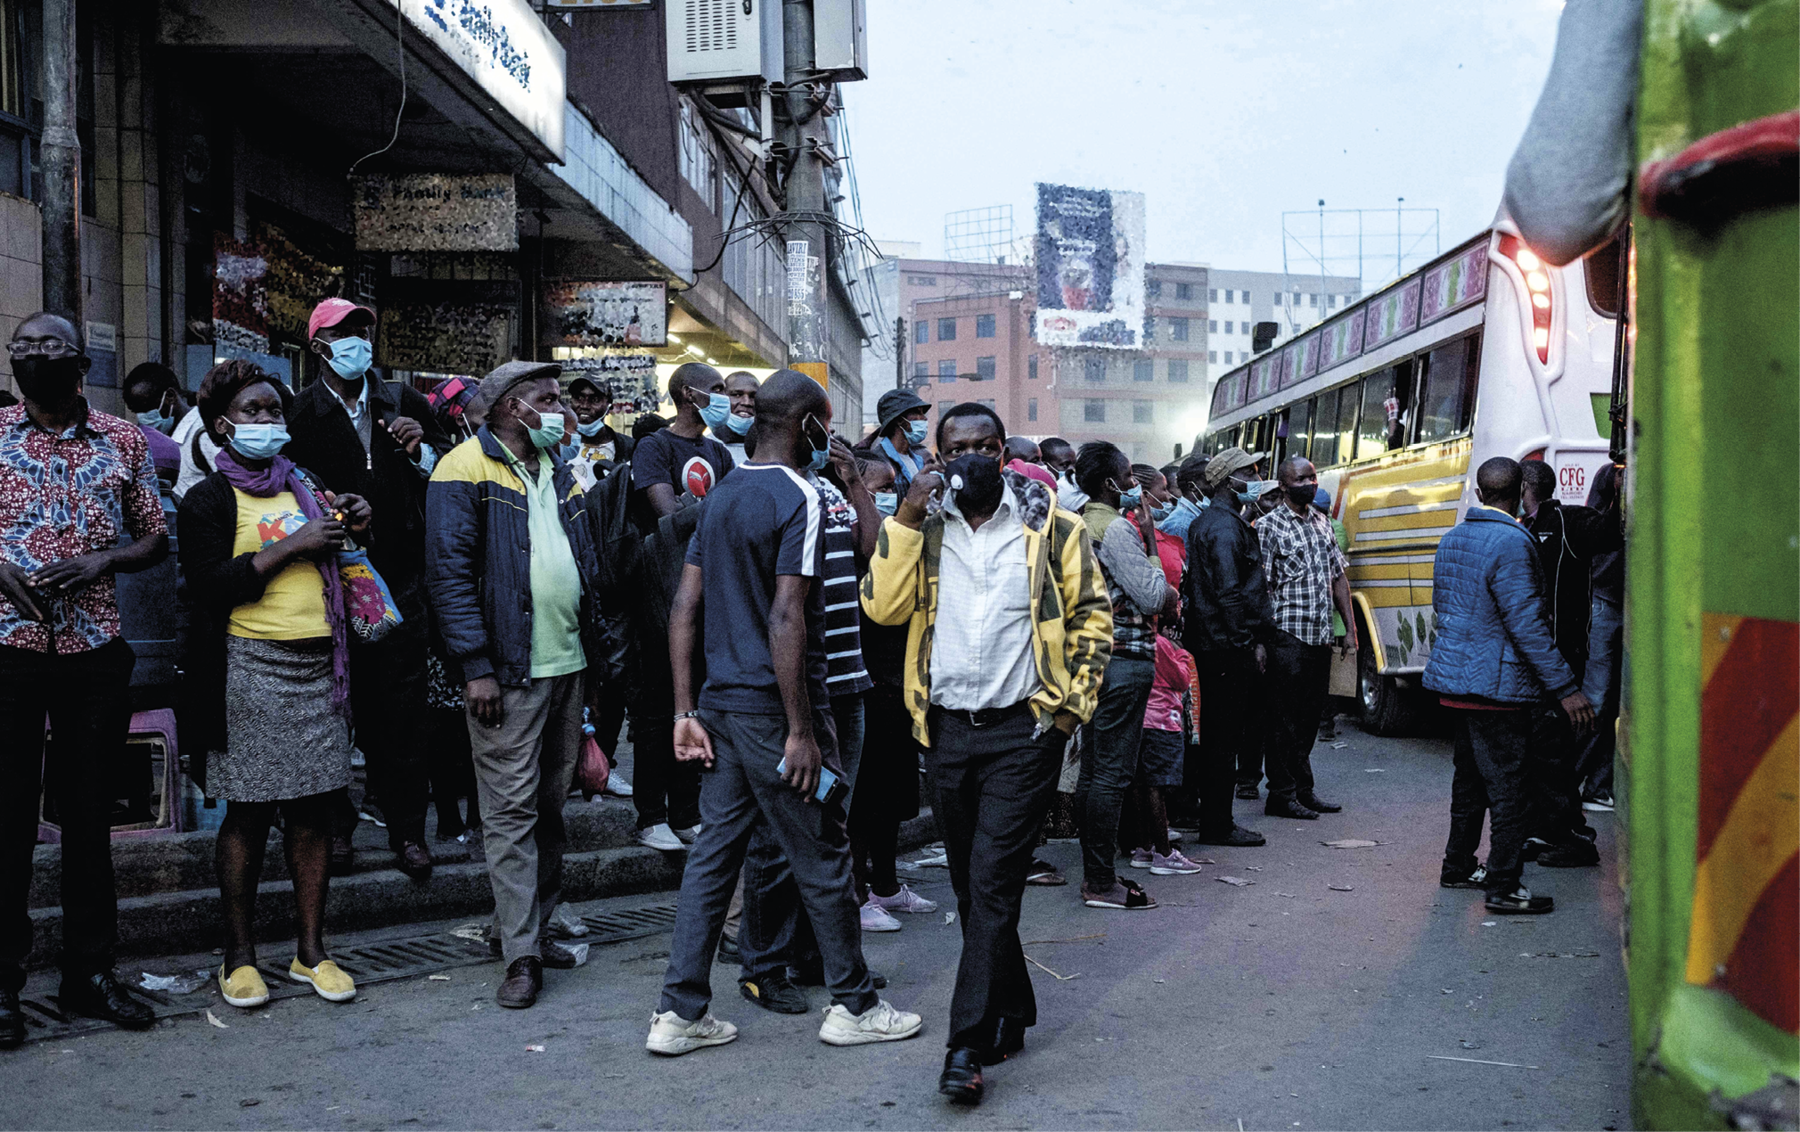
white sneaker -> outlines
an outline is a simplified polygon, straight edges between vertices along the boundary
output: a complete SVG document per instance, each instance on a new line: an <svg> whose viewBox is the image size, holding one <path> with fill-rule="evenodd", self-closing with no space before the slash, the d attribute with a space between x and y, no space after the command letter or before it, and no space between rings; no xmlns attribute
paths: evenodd
<svg viewBox="0 0 1800 1132"><path fill-rule="evenodd" d="M936 912L939 906L936 902L922 897L911 891L907 885L901 884L897 893L891 896L882 897L871 890L868 903L890 913L896 912L924 914Z"/></svg>
<svg viewBox="0 0 1800 1132"><path fill-rule="evenodd" d="M685 848L684 844L677 836L667 823L660 823L649 827L639 829L636 834L636 839L639 844L662 851L679 851Z"/></svg>
<svg viewBox="0 0 1800 1132"><path fill-rule="evenodd" d="M681 1018L673 1011L653 1014L646 1047L650 1052L667 1056L676 1056L706 1047L726 1044L738 1038L738 1028L731 1023L718 1020L708 1012L699 1020L690 1022Z"/></svg>
<svg viewBox="0 0 1800 1132"><path fill-rule="evenodd" d="M921 1015L899 1010L883 999L861 1015L852 1014L841 1004L834 1004L826 1010L819 1034L820 1040L830 1045L845 1046L903 1040L917 1035L922 1027Z"/></svg>
<svg viewBox="0 0 1800 1132"><path fill-rule="evenodd" d="M691 845L697 838L703 830L703 824L698 823L690 827L672 830L673 834L685 845Z"/></svg>
<svg viewBox="0 0 1800 1132"><path fill-rule="evenodd" d="M876 898L872 894L870 900L859 908L861 930L868 932L892 932L902 930L902 924L875 902Z"/></svg>
<svg viewBox="0 0 1800 1132"><path fill-rule="evenodd" d="M631 783L618 773L610 773L603 794L617 797L628 798L633 796L633 789Z"/></svg>

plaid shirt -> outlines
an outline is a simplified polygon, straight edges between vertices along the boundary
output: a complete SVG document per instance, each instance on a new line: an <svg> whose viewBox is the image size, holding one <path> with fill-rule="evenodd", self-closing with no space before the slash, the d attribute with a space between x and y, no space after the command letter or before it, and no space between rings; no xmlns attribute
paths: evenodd
<svg viewBox="0 0 1800 1132"><path fill-rule="evenodd" d="M1347 560L1338 546L1329 520L1309 506L1303 519L1285 501L1254 525L1262 547L1264 573L1268 580L1276 627L1308 645L1327 645L1332 642L1333 584L1347 569Z"/></svg>
<svg viewBox="0 0 1800 1132"><path fill-rule="evenodd" d="M19 405L0 409L0 557L29 573L60 560L110 548L167 529L144 432L134 423L89 409L84 420L57 437L34 424ZM98 648L120 634L120 623L114 576L108 572L68 599L38 598L47 622L26 621L6 599L0 597L0 645L40 652L66 654Z"/></svg>

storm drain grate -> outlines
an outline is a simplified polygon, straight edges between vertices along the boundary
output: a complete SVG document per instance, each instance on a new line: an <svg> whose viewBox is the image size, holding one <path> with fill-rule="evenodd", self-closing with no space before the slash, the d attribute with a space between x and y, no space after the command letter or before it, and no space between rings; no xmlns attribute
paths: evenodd
<svg viewBox="0 0 1800 1132"><path fill-rule="evenodd" d="M430 934L412 939L390 940L351 948L333 949L332 959L361 986L436 973L495 961L477 928ZM581 917L589 932L573 941L598 946L638 939L670 930L675 923L676 905L672 902ZM116 1028L111 1023L63 1013L56 994L21 999L29 1042L71 1038ZM133 994L153 1007L158 1020L196 1014L220 1004L216 981L210 981L195 991L184 995L132 987ZM293 980L285 964L268 960L258 964L273 1001L309 995L313 988Z"/></svg>

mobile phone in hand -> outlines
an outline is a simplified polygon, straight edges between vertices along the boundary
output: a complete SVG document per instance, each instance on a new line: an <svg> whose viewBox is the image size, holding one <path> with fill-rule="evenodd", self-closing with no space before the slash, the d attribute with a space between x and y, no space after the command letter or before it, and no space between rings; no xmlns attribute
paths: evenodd
<svg viewBox="0 0 1800 1132"><path fill-rule="evenodd" d="M848 794L848 787L838 776L827 767L820 765L819 780L811 800L823 805L836 801L841 803ZM785 775L787 768L784 756L776 768L777 775Z"/></svg>

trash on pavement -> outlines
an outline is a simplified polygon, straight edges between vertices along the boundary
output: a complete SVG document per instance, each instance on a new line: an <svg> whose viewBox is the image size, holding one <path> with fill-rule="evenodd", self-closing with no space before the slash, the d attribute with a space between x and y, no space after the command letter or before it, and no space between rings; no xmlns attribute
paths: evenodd
<svg viewBox="0 0 1800 1132"><path fill-rule="evenodd" d="M1490 1060L1475 1059L1440 1055L1426 1055L1425 1059L1484 1065L1516 1068L1539 1069L1539 1066Z"/></svg>
<svg viewBox="0 0 1800 1132"><path fill-rule="evenodd" d="M574 956L576 967L584 965L588 958L591 945L585 942L568 945L566 949Z"/></svg>
<svg viewBox="0 0 1800 1132"><path fill-rule="evenodd" d="M545 1046L541 1044L529 1044L524 1047L526 1052L541 1053L545 1051Z"/></svg>
<svg viewBox="0 0 1800 1132"><path fill-rule="evenodd" d="M953 911L949 911L945 913L943 924L948 925L954 923L956 920L956 913Z"/></svg>
<svg viewBox="0 0 1800 1132"><path fill-rule="evenodd" d="M147 990L165 991L177 994L188 994L207 984L212 979L212 971L200 970L191 975L179 975L167 976L155 975L149 972L142 972L140 987Z"/></svg>
<svg viewBox="0 0 1800 1132"><path fill-rule="evenodd" d="M1242 878L1222 875L1215 878L1218 881L1236 887L1245 887L1256 883L1252 880Z"/></svg>
<svg viewBox="0 0 1800 1132"><path fill-rule="evenodd" d="M1332 884L1327 884L1328 890L1342 892L1349 892L1354 890L1352 886L1347 886Z"/></svg>
<svg viewBox="0 0 1800 1132"><path fill-rule="evenodd" d="M1079 973L1072 975L1063 975L1057 972L1027 954L1024 958L1031 963L1060 981L1070 981L1080 977Z"/></svg>
<svg viewBox="0 0 1800 1132"><path fill-rule="evenodd" d="M557 905L551 918L549 926L555 931L569 937L581 937L587 935L590 929L566 902Z"/></svg>
<svg viewBox="0 0 1800 1132"><path fill-rule="evenodd" d="M486 926L482 924L466 924L453 929L451 934L458 937L480 943L485 943L488 939Z"/></svg>
<svg viewBox="0 0 1800 1132"><path fill-rule="evenodd" d="M1321 844L1334 849L1353 849L1379 846L1377 841L1361 839L1337 839L1333 840L1321 841Z"/></svg>
<svg viewBox="0 0 1800 1132"><path fill-rule="evenodd" d="M451 981L451 977L449 975L441 974L432 974L427 976L427 981Z"/></svg>
<svg viewBox="0 0 1800 1132"><path fill-rule="evenodd" d="M229 1026L218 1019L210 1009L205 1011L205 1017L211 1026L221 1029L226 1029L230 1028Z"/></svg>

